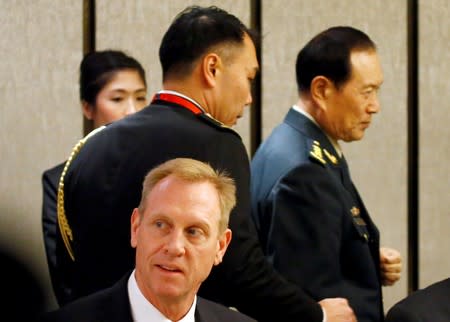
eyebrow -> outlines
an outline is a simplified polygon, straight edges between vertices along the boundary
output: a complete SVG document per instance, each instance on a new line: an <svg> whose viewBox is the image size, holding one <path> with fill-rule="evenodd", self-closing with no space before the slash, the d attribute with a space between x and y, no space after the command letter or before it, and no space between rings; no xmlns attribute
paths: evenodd
<svg viewBox="0 0 450 322"><path fill-rule="evenodd" d="M125 93L129 92L121 88L117 88L115 89L111 89L111 92ZM133 93L146 92L147 92L147 90L144 86L144 88L140 88L134 91L133 92Z"/></svg>

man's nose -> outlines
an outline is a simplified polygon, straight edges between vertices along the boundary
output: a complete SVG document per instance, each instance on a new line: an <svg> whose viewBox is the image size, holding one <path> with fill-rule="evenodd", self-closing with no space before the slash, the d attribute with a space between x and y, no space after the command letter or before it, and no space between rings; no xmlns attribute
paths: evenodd
<svg viewBox="0 0 450 322"><path fill-rule="evenodd" d="M165 246L165 252L170 255L173 256L180 256L184 254L185 252L185 240L184 235L182 232L174 231L172 233L167 236L167 240Z"/></svg>
<svg viewBox="0 0 450 322"><path fill-rule="evenodd" d="M371 103L369 107L369 113L378 113L380 111L381 107L380 102L378 96L379 95L375 95L372 102Z"/></svg>
<svg viewBox="0 0 450 322"><path fill-rule="evenodd" d="M250 91L247 98L246 105L246 106L250 106L252 103L253 102L252 95L251 91Z"/></svg>

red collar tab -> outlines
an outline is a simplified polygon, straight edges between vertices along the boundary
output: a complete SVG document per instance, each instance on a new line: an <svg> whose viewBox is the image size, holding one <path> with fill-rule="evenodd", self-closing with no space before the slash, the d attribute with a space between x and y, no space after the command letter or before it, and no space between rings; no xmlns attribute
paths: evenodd
<svg viewBox="0 0 450 322"><path fill-rule="evenodd" d="M189 100L183 97L174 94L168 93L156 93L153 98L152 103L158 100L164 101L177 104L187 109L188 109L196 115L204 113L202 109L200 108L195 104Z"/></svg>

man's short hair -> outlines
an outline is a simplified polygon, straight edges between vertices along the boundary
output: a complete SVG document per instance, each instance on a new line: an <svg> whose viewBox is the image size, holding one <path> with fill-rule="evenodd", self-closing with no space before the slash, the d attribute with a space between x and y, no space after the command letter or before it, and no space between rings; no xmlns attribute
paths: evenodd
<svg viewBox="0 0 450 322"><path fill-rule="evenodd" d="M235 46L243 46L244 37L247 33L256 44L257 38L257 34L249 29L235 16L215 6L206 7L194 6L189 6L176 16L176 17L163 37L159 50L159 56L162 67L163 80L170 76L181 77L191 73L198 58L205 54L212 49L218 50Z"/></svg>
<svg viewBox="0 0 450 322"><path fill-rule="evenodd" d="M351 78L351 65L350 56L353 51L365 51L376 50L376 44L363 32L350 26L336 26L328 29L318 34L309 41L298 54L296 64L296 72L297 84L299 92L305 92L310 90L311 81L318 76L324 76L331 80L337 88L338 88Z"/></svg>
<svg viewBox="0 0 450 322"><path fill-rule="evenodd" d="M196 160L188 158L176 158L165 162L151 170L144 179L141 200L139 206L139 211L141 215L145 212L147 196L160 181L172 175L188 183L196 183L207 182L212 184L215 188L218 194L221 214L219 225L219 232L222 233L228 226L230 212L234 207L236 203L236 189L234 181L225 171L214 170L209 164Z"/></svg>

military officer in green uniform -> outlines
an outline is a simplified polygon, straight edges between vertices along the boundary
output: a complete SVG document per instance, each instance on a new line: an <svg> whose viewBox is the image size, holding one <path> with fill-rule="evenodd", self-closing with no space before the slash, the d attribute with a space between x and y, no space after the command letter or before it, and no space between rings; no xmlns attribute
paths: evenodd
<svg viewBox="0 0 450 322"><path fill-rule="evenodd" d="M394 249L379 248L379 232L369 215L357 190L352 182L347 165L338 141L348 142L361 139L373 116L380 109L377 94L383 77L375 45L365 33L350 27L333 27L314 37L298 54L296 68L299 100L288 112L284 120L258 149L251 163L251 189L252 213L265 254L269 260L280 273L303 288L317 300L338 296L347 298L359 322L377 322L383 319L381 286L394 283L400 276L401 262L400 254Z"/></svg>

